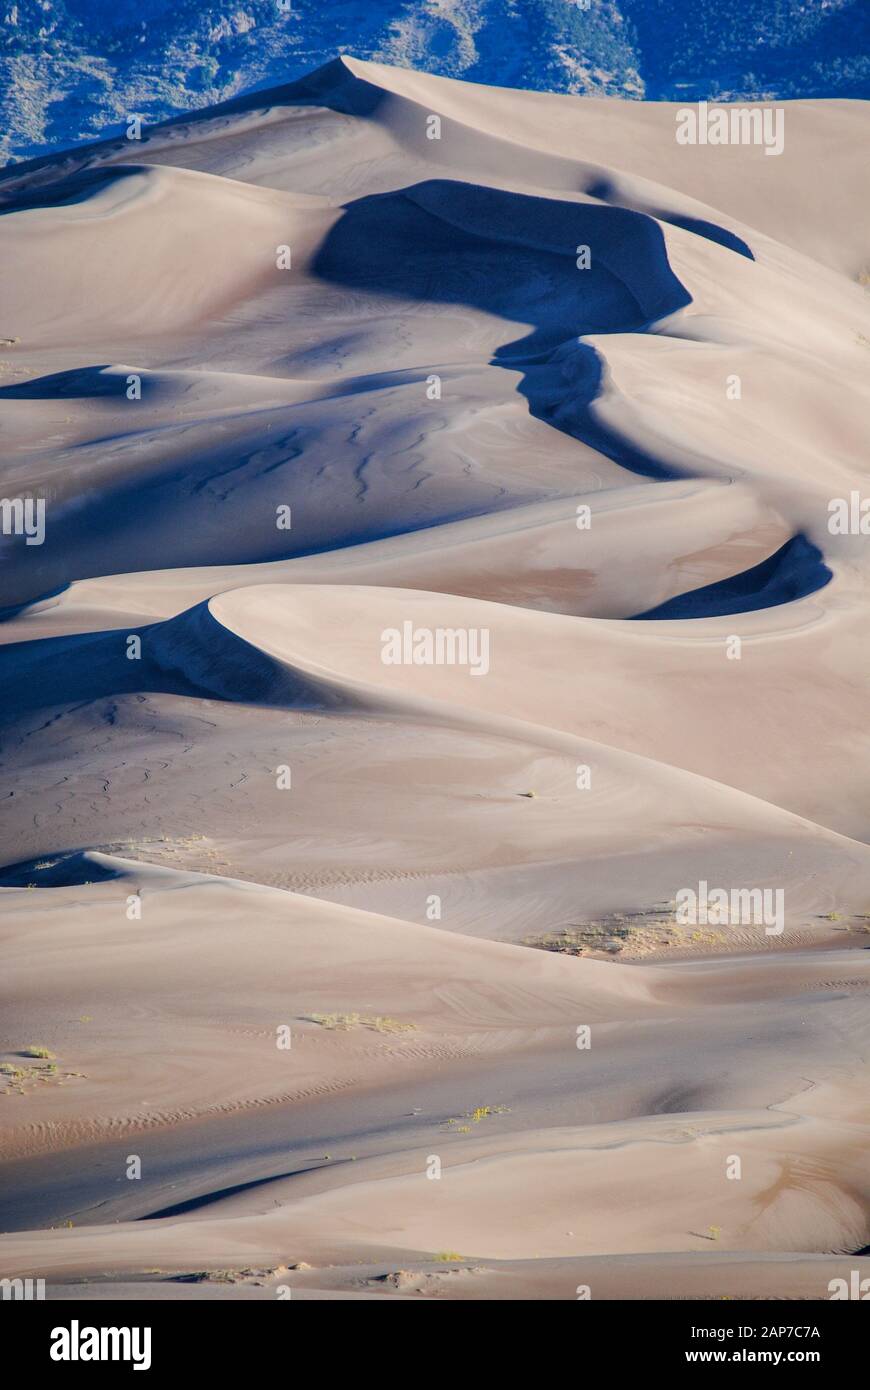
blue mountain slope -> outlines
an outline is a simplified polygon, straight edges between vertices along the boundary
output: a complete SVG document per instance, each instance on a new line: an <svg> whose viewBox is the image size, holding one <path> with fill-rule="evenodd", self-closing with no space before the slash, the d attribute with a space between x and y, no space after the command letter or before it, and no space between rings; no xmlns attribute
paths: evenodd
<svg viewBox="0 0 870 1390"><path fill-rule="evenodd" d="M496 85L662 99L870 96L870 7L862 0L759 0L737 7L707 0L680 7L668 0L425 0L421 3L381 0L231 0L203 4L183 0L0 0L0 157L21 159L121 130L131 112L155 122L177 112L213 104L247 89L288 81L342 53Z"/></svg>

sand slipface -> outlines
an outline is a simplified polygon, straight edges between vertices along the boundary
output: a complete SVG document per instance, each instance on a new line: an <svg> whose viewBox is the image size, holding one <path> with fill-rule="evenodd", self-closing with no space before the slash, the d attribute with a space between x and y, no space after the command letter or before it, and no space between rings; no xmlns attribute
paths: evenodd
<svg viewBox="0 0 870 1390"><path fill-rule="evenodd" d="M869 123L864 102L789 102L783 151L677 143L674 106L500 91L343 57L299 82L119 140L8 169L0 178L0 427L3 431L0 692L5 713L0 1072L0 1278L45 1278L48 1297L124 1298L521 1299L822 1298L869 1277L870 833L866 788L870 510L866 189L854 169Z"/></svg>

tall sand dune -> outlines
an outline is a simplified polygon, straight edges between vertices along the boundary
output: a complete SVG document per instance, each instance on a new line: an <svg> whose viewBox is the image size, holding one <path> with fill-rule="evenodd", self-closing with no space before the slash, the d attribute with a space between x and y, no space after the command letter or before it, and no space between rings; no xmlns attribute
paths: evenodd
<svg viewBox="0 0 870 1390"><path fill-rule="evenodd" d="M0 1276L44 1276L50 1297L183 1298L424 1299L739 1298L826 1299L832 1279L868 1272L870 829L867 798L868 408L867 187L854 158L868 137L865 102L788 102L785 148L681 146L673 106L484 88L344 56L297 82L0 173L0 495L0 700L2 704Z"/></svg>

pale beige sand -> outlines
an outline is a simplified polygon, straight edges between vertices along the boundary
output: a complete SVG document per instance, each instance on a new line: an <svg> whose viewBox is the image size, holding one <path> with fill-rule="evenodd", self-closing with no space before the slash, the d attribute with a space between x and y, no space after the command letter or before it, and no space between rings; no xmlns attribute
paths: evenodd
<svg viewBox="0 0 870 1390"><path fill-rule="evenodd" d="M175 1300L237 1300L274 1299L349 1301L387 1297L400 1302L424 1297L465 1301L565 1300L574 1301L660 1299L665 1288L669 1297L682 1300L812 1300L830 1297L831 1290L867 1277L870 1261L857 1257L731 1255L723 1251L714 1256L691 1254L542 1258L526 1261L426 1262L399 1256L362 1266L334 1264L317 1269L287 1269L279 1260L270 1268L249 1267L243 1272L186 1271L170 1284L161 1272L129 1280L123 1275L97 1281L75 1274L47 1283L46 1298L53 1300L135 1300L166 1299L168 1287Z"/></svg>
<svg viewBox="0 0 870 1390"><path fill-rule="evenodd" d="M828 533L828 501L868 487L867 189L855 166L868 115L862 102L789 102L785 153L677 147L672 106L502 92L344 59L307 86L156 131L139 147L116 141L0 178L0 200L21 198L0 224L0 396L0 492L49 497L45 549L4 546L2 643L4 825L2 911L1 1273L47 1277L50 1297L202 1297L401 1298L608 1298L829 1298L829 1280L867 1272L870 856L866 794L868 538ZM664 261L637 243L626 272L650 322L638 323L611 286L585 314L538 245L565 211L635 209ZM630 622L640 611L760 565L799 532L820 549L834 577L804 598L723 616ZM784 931L743 923L675 930L674 896L700 882L784 890ZM488 669L382 663L383 631L404 624L487 631ZM469 225L488 251L460 280L438 251L440 219ZM666 268L691 298L680 307L652 293ZM745 241L753 260L697 231L701 221ZM534 223L517 194L550 200ZM126 1181L128 1155L143 1157L142 1182ZM274 525L280 503L293 504L293 530ZM129 632L142 635L141 662L126 660ZM601 386L583 413L591 361ZM425 138L430 113L442 116L442 139ZM274 264L282 244L292 244L292 271Z"/></svg>
<svg viewBox="0 0 870 1390"><path fill-rule="evenodd" d="M584 534L579 554L575 509L590 502L589 495L516 507L507 512L446 523L435 529L349 547L344 551L258 564L147 572L80 581L55 597L32 605L0 629L0 643L72 632L138 625L173 616L221 591L269 583L362 584L443 592L580 616L618 618L757 564L789 539L790 528L745 485L693 480L634 487L628 485L595 497L595 528ZM679 532L691 527L691 549L679 554ZM621 555L626 548L633 557L628 566Z"/></svg>

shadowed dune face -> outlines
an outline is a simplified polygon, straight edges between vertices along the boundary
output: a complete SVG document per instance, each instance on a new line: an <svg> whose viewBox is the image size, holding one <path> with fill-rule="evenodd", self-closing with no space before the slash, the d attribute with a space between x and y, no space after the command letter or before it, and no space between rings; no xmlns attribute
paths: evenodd
<svg viewBox="0 0 870 1390"><path fill-rule="evenodd" d="M139 146L110 141L0 175L0 496L7 498L0 548L0 945L2 952L0 1273L45 1275L59 1297L73 1279L93 1297L272 1296L280 1278L302 1297L575 1298L578 1283L603 1296L826 1298L829 1280L864 1268L870 1232L866 1162L870 892L868 554L859 501L867 491L868 297L856 280L861 192L841 146L867 139L860 103L795 103L781 162L756 149L686 150L674 141L672 108L483 89L342 58L304 80L147 131ZM41 538L17 525L14 500L45 503ZM142 1156L141 1181L124 1181L129 1153Z"/></svg>
<svg viewBox="0 0 870 1390"><path fill-rule="evenodd" d="M662 230L651 218L619 208L567 203L504 192L498 189L437 180L391 194L380 195L347 205L344 214L326 238L312 266L316 275L369 292L385 291L400 298L462 304L535 325L529 336L500 350L506 360L551 350L572 337L599 332L631 332L690 303L690 297L669 268ZM597 253L580 276L576 260L583 246Z"/></svg>
<svg viewBox="0 0 870 1390"><path fill-rule="evenodd" d="M515 388L527 399L531 413L631 470L660 480L679 474L593 421L587 408L601 388L602 366L596 350L578 340L589 334L641 332L654 320L684 308L691 299L670 268L661 227L644 214L606 206L571 204L441 180L351 203L325 237L310 265L311 277L368 300L388 295L398 316L408 304L460 307L496 320L533 325L521 338L497 343L490 364L525 372ZM429 506L413 497L403 519L394 487L384 492L379 520L342 527L334 511L318 508L307 537L262 536L255 548L238 528L215 535L214 505L228 497L219 480L227 476L234 503L240 484L264 516L288 497L311 489L331 439L316 447L323 425L298 408L276 441L274 409L235 418L248 457L238 458L240 443L222 447L213 430L183 469L174 463L177 436L182 449L196 426L174 429L169 449L163 447L164 426L141 440L154 458L153 471L123 469L123 458L139 441L122 432L93 443L101 463L117 451L121 468L82 513L77 504L75 534L57 528L48 534L37 559L29 555L4 569L6 609L56 590L62 583L113 569L106 553L124 532L125 566L145 567L153 533L166 540L167 514L177 519L173 548L176 564L214 559L258 561L377 539L399 529L454 520L468 512L444 498ZM94 401L110 405L126 399L131 374L94 366L0 388L0 401ZM108 187L115 197L127 179L141 180L141 170L83 171L27 200L22 196L6 217L86 203ZM165 377L139 383L140 400L154 409L183 407L188 383ZM359 497L368 493L367 454L353 471ZM361 383L348 383L346 409L354 413Z"/></svg>
<svg viewBox="0 0 870 1390"><path fill-rule="evenodd" d="M832 573L823 560L821 551L801 535L792 538L771 557L743 573L676 597L648 612L637 615L639 619L669 619L718 616L762 609L793 601L816 591L830 581Z"/></svg>
<svg viewBox="0 0 870 1390"><path fill-rule="evenodd" d="M517 388L528 400L531 413L584 442L628 469L660 479L678 475L661 463L627 447L592 422L587 408L601 388L602 368L597 352L577 339L594 334L642 332L655 320L683 309L692 299L670 268L662 230L649 216L621 208L564 203L447 181L434 181L394 194L383 194L348 205L315 259L312 270L323 279L367 292L386 293L405 302L460 304L533 325L527 335L498 347L492 361L498 365L527 371Z"/></svg>

